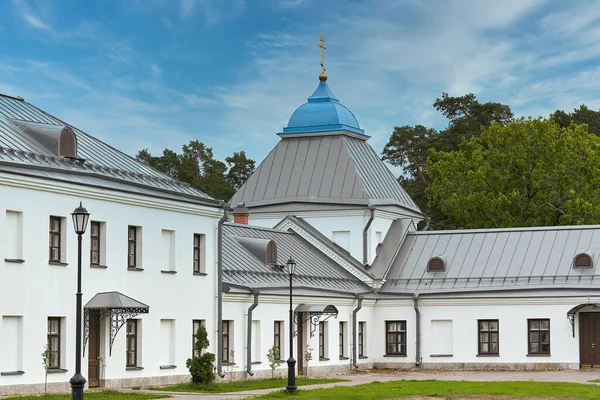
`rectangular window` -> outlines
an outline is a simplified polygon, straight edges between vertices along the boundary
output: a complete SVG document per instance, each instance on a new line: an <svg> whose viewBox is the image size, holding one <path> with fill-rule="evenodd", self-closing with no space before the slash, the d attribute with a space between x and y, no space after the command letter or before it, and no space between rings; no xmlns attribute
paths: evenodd
<svg viewBox="0 0 600 400"><path fill-rule="evenodd" d="M137 326L138 320L132 319L128 319L126 326L126 367L138 367L138 362L137 364L138 358L137 356L138 352L138 340L137 342L138 335Z"/></svg>
<svg viewBox="0 0 600 400"><path fill-rule="evenodd" d="M200 320L196 319L192 321L192 357L197 357L200 355L196 350L196 343L198 330L200 326L200 325L205 326L206 326L206 324L205 320Z"/></svg>
<svg viewBox="0 0 600 400"><path fill-rule="evenodd" d="M14 211L6 210L6 226L5 230L6 234L4 237L4 241L6 252L6 259L15 260L23 260L23 213L18 211Z"/></svg>
<svg viewBox="0 0 600 400"><path fill-rule="evenodd" d="M50 219L49 245L49 261L54 262L61 262L62 250L61 248L62 244L62 235L61 222L62 218L58 217L51 216Z"/></svg>
<svg viewBox="0 0 600 400"><path fill-rule="evenodd" d="M100 222L95 221L91 221L90 228L90 265L99 266L100 264L101 238Z"/></svg>
<svg viewBox="0 0 600 400"><path fill-rule="evenodd" d="M328 345L327 341L328 335L327 329L328 325L327 322L323 321L319 322L319 358L322 359L326 359L328 355Z"/></svg>
<svg viewBox="0 0 600 400"><path fill-rule="evenodd" d="M142 265L141 264L141 240L142 228L137 226L128 226L128 268L133 269L141 269Z"/></svg>
<svg viewBox="0 0 600 400"><path fill-rule="evenodd" d="M175 336L174 332L175 324L175 320L171 319L160 319L160 332L162 351L162 355L160 361L162 365L169 366L175 365Z"/></svg>
<svg viewBox="0 0 600 400"><path fill-rule="evenodd" d="M23 367L23 335L22 316L2 316L2 329L0 329L0 372L22 371Z"/></svg>
<svg viewBox="0 0 600 400"><path fill-rule="evenodd" d="M280 355L280 359L282 359L283 355L283 344L282 340L283 336L283 321L274 321L274 338L273 345L279 349Z"/></svg>
<svg viewBox="0 0 600 400"><path fill-rule="evenodd" d="M499 320L478 320L478 336L479 354L485 355L488 354L499 354Z"/></svg>
<svg viewBox="0 0 600 400"><path fill-rule="evenodd" d="M452 320L431 320L431 337L432 351L431 349L433 355L452 355Z"/></svg>
<svg viewBox="0 0 600 400"><path fill-rule="evenodd" d="M406 355L406 321L386 321L386 355Z"/></svg>
<svg viewBox="0 0 600 400"><path fill-rule="evenodd" d="M366 326L366 322L362 321L361 320L358 324L358 353L359 357L363 357L365 354L365 346L364 348L365 342Z"/></svg>
<svg viewBox="0 0 600 400"><path fill-rule="evenodd" d="M163 229L161 232L162 246L161 252L162 254L161 271L176 271L176 263L175 240L175 231Z"/></svg>
<svg viewBox="0 0 600 400"><path fill-rule="evenodd" d="M61 362L61 318L55 317L48 317L48 326L47 337L49 353L50 357L49 364L49 369L56 369L60 368Z"/></svg>
<svg viewBox="0 0 600 400"><path fill-rule="evenodd" d="M193 273L198 274L205 273L206 271L204 258L205 250L205 235L201 234L194 234L193 239Z"/></svg>
<svg viewBox="0 0 600 400"><path fill-rule="evenodd" d="M339 322L339 356L340 358L347 357L347 350L346 345L347 331L346 333L347 327L347 322Z"/></svg>
<svg viewBox="0 0 600 400"><path fill-rule="evenodd" d="M528 350L529 354L550 354L550 319L528 319Z"/></svg>
<svg viewBox="0 0 600 400"><path fill-rule="evenodd" d="M222 321L222 361L225 363L229 363L230 357L230 345L229 341L230 339L230 335L231 321Z"/></svg>

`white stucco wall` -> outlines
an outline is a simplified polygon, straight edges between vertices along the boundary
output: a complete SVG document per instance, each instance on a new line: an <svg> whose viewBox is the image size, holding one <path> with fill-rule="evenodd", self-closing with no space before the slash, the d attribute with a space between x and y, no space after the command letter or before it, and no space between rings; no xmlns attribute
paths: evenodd
<svg viewBox="0 0 600 400"><path fill-rule="evenodd" d="M108 355L108 327L104 321L101 354L106 365L103 378L120 379L184 375L188 373L185 362L191 355L192 319L205 319L214 351L216 334L216 232L220 211L214 208L36 179L0 174L0 227L4 224L7 210L21 211L23 216L23 263L8 263L3 259L13 257L3 246L4 240L0 240L0 342L2 337L2 316L22 316L23 351L19 368L26 374L0 377L0 394L3 387L44 382L44 373L41 357L47 338L47 317L64 317L63 346L61 366L69 372L48 375L49 382L67 382L74 373L75 303L77 258L77 237L74 231L70 214L81 200L91 215L91 220L106 222L106 269L91 268L89 263L90 247L89 225L82 244L82 289L84 306L97 292L118 291L148 305L151 313L135 317L141 320L141 370L127 371L125 356L125 325L119 332L113 345L112 356ZM49 219L50 215L66 217L63 227L66 244L65 265L49 265ZM130 271L127 267L127 225L142 226L142 271ZM166 364L160 333L160 319L174 319L174 353L175 369L159 369L160 365ZM168 269L162 262L161 229L175 230L175 274L161 273L161 269ZM193 233L206 234L206 276L193 275ZM83 358L82 373L87 376L87 358ZM3 231L4 238L15 233Z"/></svg>

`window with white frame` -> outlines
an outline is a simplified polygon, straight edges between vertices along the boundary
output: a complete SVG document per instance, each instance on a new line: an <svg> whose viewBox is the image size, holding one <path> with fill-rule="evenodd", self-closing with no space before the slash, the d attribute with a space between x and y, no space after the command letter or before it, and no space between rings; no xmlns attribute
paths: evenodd
<svg viewBox="0 0 600 400"><path fill-rule="evenodd" d="M224 363L229 363L233 361L234 352L232 354L233 348L233 328L234 322L231 320L222 320L222 345L221 349L222 361Z"/></svg>
<svg viewBox="0 0 600 400"><path fill-rule="evenodd" d="M279 355L280 355L279 359L282 360L284 356L283 352L284 350L284 322L282 321L274 321L274 328L273 345L279 349Z"/></svg>
<svg viewBox="0 0 600 400"><path fill-rule="evenodd" d="M205 250L206 235L202 234L195 233L193 236L193 273L197 275L206 273L205 256L206 253Z"/></svg>
<svg viewBox="0 0 600 400"><path fill-rule="evenodd" d="M343 359L348 357L348 351L347 347L348 337L348 323L344 321L340 321L339 324L339 330L338 334L339 338L338 342L339 350L339 357Z"/></svg>
<svg viewBox="0 0 600 400"><path fill-rule="evenodd" d="M328 321L320 321L319 324L319 359L324 360L328 359Z"/></svg>
<svg viewBox="0 0 600 400"><path fill-rule="evenodd" d="M142 227L129 225L128 228L128 244L127 263L128 269L134 269L132 270L142 269Z"/></svg>
<svg viewBox="0 0 600 400"><path fill-rule="evenodd" d="M126 367L131 368L137 368L141 367L141 320L135 319L129 319L126 324Z"/></svg>
<svg viewBox="0 0 600 400"><path fill-rule="evenodd" d="M192 357L197 357L200 355L196 350L196 343L198 331L201 325L205 327L206 327L206 321L204 320L198 319L194 319L192 322Z"/></svg>
<svg viewBox="0 0 600 400"><path fill-rule="evenodd" d="M97 221L90 221L90 266L95 267L102 267L106 266L106 223Z"/></svg>
<svg viewBox="0 0 600 400"><path fill-rule="evenodd" d="M367 333L366 329L367 323L364 321L359 321L358 326L358 356L361 357L365 357L367 353L366 348L366 342L367 344L366 337Z"/></svg>
<svg viewBox="0 0 600 400"><path fill-rule="evenodd" d="M65 218L56 216L50 216L49 231L49 263L58 263L62 264L66 262L66 241Z"/></svg>

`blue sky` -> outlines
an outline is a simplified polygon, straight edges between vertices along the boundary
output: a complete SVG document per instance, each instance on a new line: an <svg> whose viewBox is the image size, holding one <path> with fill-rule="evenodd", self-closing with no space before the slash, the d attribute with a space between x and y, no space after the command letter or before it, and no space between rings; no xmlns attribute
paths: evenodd
<svg viewBox="0 0 600 400"><path fill-rule="evenodd" d="M215 155L221 159L239 150L246 150L249 156L260 162L275 144L290 115L316 89L320 69L319 34L324 33L327 42L326 65L331 91L355 114L377 152L383 148L394 125L419 124L442 128L447 122L430 106L443 90L457 96L472 92L481 100L509 103L516 115L532 116L547 115L555 109L571 110L583 102L595 109L600 108L600 4L594 1L490 0L401 1L383 0L355 1L333 0L132 0L128 1L0 0L0 92L23 96L28 101L133 156L144 147L157 154L166 147L177 150L194 138L213 148Z"/></svg>

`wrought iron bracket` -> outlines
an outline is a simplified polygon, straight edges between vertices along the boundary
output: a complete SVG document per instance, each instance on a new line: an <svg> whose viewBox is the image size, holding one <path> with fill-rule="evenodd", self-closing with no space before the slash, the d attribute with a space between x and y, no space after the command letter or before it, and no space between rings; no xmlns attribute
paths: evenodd
<svg viewBox="0 0 600 400"><path fill-rule="evenodd" d="M110 325L109 356L112 356L112 347L115 339L118 332L127 321L128 320L140 314L145 314L149 312L149 308L119 308L109 309L105 308L101 309L93 309L94 313L90 313L90 309L85 308L84 311L84 333L83 342L84 356L87 342L89 338L89 331L94 328L105 318L109 318Z"/></svg>
<svg viewBox="0 0 600 400"><path fill-rule="evenodd" d="M320 322L323 322L327 320L332 317L337 318L338 314L336 313L309 312L307 317L301 321L303 323L310 320L310 337L313 337L315 333ZM299 314L295 312L294 317L294 321L297 327L298 323ZM298 333L298 328L294 332L294 337L296 337ZM325 315L327 317L322 320L320 318Z"/></svg>

